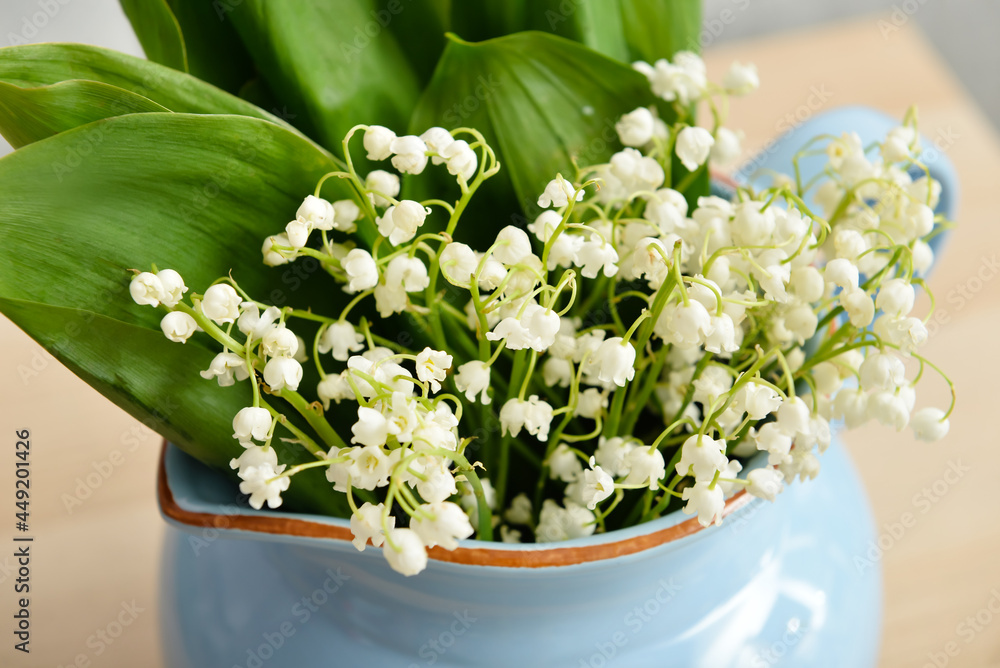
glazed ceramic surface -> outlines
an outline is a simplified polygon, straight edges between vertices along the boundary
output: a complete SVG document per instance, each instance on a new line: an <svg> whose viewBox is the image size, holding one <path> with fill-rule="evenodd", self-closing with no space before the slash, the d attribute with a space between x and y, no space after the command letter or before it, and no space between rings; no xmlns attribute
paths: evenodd
<svg viewBox="0 0 1000 668"><path fill-rule="evenodd" d="M236 502L232 482L169 445L164 453L160 497L165 516L178 530L169 531L163 563L162 597L164 644L170 666L180 668L257 668L473 666L599 668L603 666L711 668L787 666L837 668L874 667L880 638L880 565L867 559L876 536L865 494L843 447L836 441L821 458L823 469L816 481L791 485L773 504L743 496L729 500L725 524L703 530L679 512L638 527L555 545L499 545L465 541L457 553L433 553L450 561L432 559L424 573L407 579L391 570L375 547L359 553L350 542L345 520L252 510ZM815 117L765 149L736 179L756 183L759 168L790 171L791 157L808 137L856 129L865 144L882 138L894 121L862 108L846 108ZM954 214L955 177L945 157L939 155L929 166L945 187L939 211ZM804 162L804 179L821 166Z"/></svg>
<svg viewBox="0 0 1000 668"><path fill-rule="evenodd" d="M165 457L166 477L176 504L191 511L215 513L217 528L180 525L186 531L172 531L166 548L162 594L165 640L170 666L183 667L441 666L552 667L605 666L654 667L817 666L863 668L875 665L880 623L880 578L878 565L863 561L875 534L863 491L842 447L834 444L823 457L824 473L812 483L792 486L773 505L754 499L730 515L725 523L634 554L574 565L534 568L494 567L431 561L426 571L408 579L390 570L378 550L369 547L361 554L346 540L260 533L233 528L248 510L231 505L227 480L171 446ZM618 534L560 544L560 549L591 546L605 539L625 540L674 525L688 517L677 514ZM337 520L312 519L336 527Z"/></svg>

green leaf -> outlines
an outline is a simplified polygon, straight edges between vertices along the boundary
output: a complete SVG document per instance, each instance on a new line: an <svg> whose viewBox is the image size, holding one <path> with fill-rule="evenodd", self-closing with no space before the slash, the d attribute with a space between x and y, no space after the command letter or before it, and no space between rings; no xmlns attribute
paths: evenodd
<svg viewBox="0 0 1000 668"><path fill-rule="evenodd" d="M218 416L232 416L247 404L246 387L221 388L214 382L200 378L198 371L207 368L215 352L193 341L183 345L170 342L159 331L125 323L89 311L0 298L0 310L22 329L31 335L74 373L126 411L206 464L229 472L235 490L238 480L229 466L229 460L240 455L243 449L232 437L231 417L228 421ZM321 471L305 472L297 476L284 496L287 508L347 517L350 510L343 495L335 494ZM312 459L303 449L275 439L273 443L283 463L303 463Z"/></svg>
<svg viewBox="0 0 1000 668"><path fill-rule="evenodd" d="M439 58L445 46L445 33L449 28L449 0L376 0L375 17L378 23L392 32L417 76L421 87L425 86L432 76Z"/></svg>
<svg viewBox="0 0 1000 668"><path fill-rule="evenodd" d="M531 28L545 30L582 43L603 54L620 61L629 61L629 54L621 13L621 2L604 0L584 0L574 3L569 3L558 0L549 0L534 5L535 11Z"/></svg>
<svg viewBox="0 0 1000 668"><path fill-rule="evenodd" d="M289 112L296 115L296 125L332 149L337 151L346 132L358 123L380 124L395 128L403 128L419 93L417 77L392 32L383 28L379 21L374 0L344 0L334 3L278 3L261 0L244 0L232 7L226 17L233 22L266 82Z"/></svg>
<svg viewBox="0 0 1000 668"><path fill-rule="evenodd" d="M457 0L451 4L451 31L470 41L482 41L526 30L529 26L529 0L471 0L465 1ZM546 4L549 0L545 0L540 4Z"/></svg>
<svg viewBox="0 0 1000 668"><path fill-rule="evenodd" d="M226 18L229 4L202 0L119 0L132 25L149 60L186 72L233 94L237 94L242 87L255 76L253 62L232 25Z"/></svg>
<svg viewBox="0 0 1000 668"><path fill-rule="evenodd" d="M670 58L677 50L699 51L701 0L473 0L452 5L452 31L471 41L480 41L522 31L534 30L552 33L581 43L605 55L624 62Z"/></svg>
<svg viewBox="0 0 1000 668"><path fill-rule="evenodd" d="M172 111L183 113L216 114L235 114L263 119L288 126L283 121L253 105L194 77L156 63L97 47L73 44L40 44L0 48L0 81L24 88L31 88L55 84L69 80L90 80L112 85L148 99Z"/></svg>
<svg viewBox="0 0 1000 668"><path fill-rule="evenodd" d="M128 268L147 268L154 263L179 270L193 289L203 291L212 281L230 272L249 291L281 306L294 300L316 276L297 276L288 268L268 269L261 264L261 243L266 236L280 231L323 174L336 168L329 155L299 135L269 123L244 117L162 113L122 116L86 125L28 146L0 160L0 296L94 311L112 318L154 326L159 319L154 309L136 307L122 292L130 277ZM331 191L342 184L330 183Z"/></svg>
<svg viewBox="0 0 1000 668"><path fill-rule="evenodd" d="M261 265L261 240L281 229L323 174L337 167L329 155L300 135L265 121L238 116L208 116L167 113L149 113L115 117L82 126L32 144L0 159L0 296L5 300L0 308L74 370L140 417L174 401L185 408L167 413L158 428L199 458L217 465L231 455L232 395L247 405L248 385L190 394L175 372L198 383L197 368L206 368L210 357L200 343L206 335L197 335L187 345L169 344L158 331L162 311L135 305L128 296L129 268L169 267L178 270L192 290L203 292L213 280L230 273L254 297L282 306L311 304L318 310L335 310L347 297L322 273L304 263L271 269ZM88 314L78 330L71 329L70 309ZM342 184L330 182L325 193L335 199ZM194 352L187 366L175 356ZM139 360L146 360L150 376L144 376Z"/></svg>
<svg viewBox="0 0 1000 668"><path fill-rule="evenodd" d="M74 80L52 85L33 88L23 88L0 81L0 131L11 145L17 148L87 123L109 117L133 113L165 112L169 110L144 97L110 85L98 82Z"/></svg>
<svg viewBox="0 0 1000 668"><path fill-rule="evenodd" d="M575 177L574 158L582 165L601 163L620 147L613 126L620 115L655 101L645 78L630 67L599 54L579 44L547 34L534 32L517 34L473 44L454 39L448 45L432 81L414 113L410 132L418 133L433 125L442 125L450 129L463 126L479 129L497 152L503 170L485 186L476 199L486 200L494 226L477 226L478 232L488 237L521 209L531 217L537 214L536 200L548 181L560 173L570 178Z"/></svg>
<svg viewBox="0 0 1000 668"><path fill-rule="evenodd" d="M152 61L183 72L188 72L188 64L185 46L180 26L166 0L120 0L121 5L135 32L147 58Z"/></svg>
<svg viewBox="0 0 1000 668"><path fill-rule="evenodd" d="M678 50L700 52L700 37L702 14L702 0L617 0L621 10L621 22L624 27L630 60L644 60L651 63L661 58L670 59Z"/></svg>

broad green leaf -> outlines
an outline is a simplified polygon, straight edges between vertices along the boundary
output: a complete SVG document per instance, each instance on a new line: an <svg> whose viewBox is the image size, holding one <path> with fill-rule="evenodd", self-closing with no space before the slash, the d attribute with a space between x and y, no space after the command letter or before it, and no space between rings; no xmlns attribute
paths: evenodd
<svg viewBox="0 0 1000 668"><path fill-rule="evenodd" d="M410 131L418 133L435 124L451 128L467 126L480 130L497 152L503 169L476 197L488 201L496 225L507 224L520 207L530 217L537 214L535 202L549 180L559 173L572 178L575 174L573 159L583 165L601 163L619 148L613 125L622 114L654 101L646 79L626 64L618 63L579 44L547 34L535 32L517 34L473 44L454 39L448 45L432 81L414 113ZM497 228L488 226L481 232L495 235Z"/></svg>
<svg viewBox="0 0 1000 668"><path fill-rule="evenodd" d="M119 0L122 7L133 28L147 58L152 61L183 72L188 72L188 63L184 40L179 24L166 0Z"/></svg>
<svg viewBox="0 0 1000 668"><path fill-rule="evenodd" d="M670 59L675 52L685 50L700 53L700 41L702 10L702 0L618 0L621 12L621 20L629 50L629 60L644 60L651 63L662 58Z"/></svg>
<svg viewBox="0 0 1000 668"><path fill-rule="evenodd" d="M530 0L456 0L451 4L450 30L468 41L482 41L526 30L529 28ZM540 4L547 4L547 0Z"/></svg>
<svg viewBox="0 0 1000 668"><path fill-rule="evenodd" d="M0 131L11 145L17 148L87 123L109 117L133 113L165 112L169 110L144 97L117 87L98 82L74 80L51 85L32 88L23 88L0 81Z"/></svg>
<svg viewBox="0 0 1000 668"><path fill-rule="evenodd" d="M218 388L208 395L181 391L175 378L158 372L148 378L131 375L140 371L120 368L121 360L147 359L151 369L179 369L180 363L169 355L188 350L198 353L184 372L192 375L210 359L194 339L187 345L163 346L158 328L161 311L135 305L128 296L129 268L170 267L179 271L193 291L204 291L212 281L230 272L251 295L278 305L310 303L316 310L334 313L347 298L327 276L303 264L269 269L261 264L261 242L268 235L280 231L323 174L336 168L331 157L299 134L262 120L238 116L209 116L167 113L125 115L85 125L34 143L0 159L0 294L15 321L72 367L123 404L131 396L128 409L139 416L173 400L186 407L163 416L162 430L203 460L205 447L224 454L211 462L218 463L231 453L232 396ZM87 329L87 322L76 334L49 308L87 311L113 334ZM323 193L332 198L344 196L341 183L330 183ZM72 341L53 347L67 335ZM203 422L191 423L196 411ZM240 400L248 401L247 386Z"/></svg>
<svg viewBox="0 0 1000 668"><path fill-rule="evenodd" d="M544 30L582 43L603 54L620 61L629 61L629 53L622 19L620 6L624 0L584 0L577 2L566 2L562 0L548 0L532 4L533 12L531 29Z"/></svg>
<svg viewBox="0 0 1000 668"><path fill-rule="evenodd" d="M247 117L152 113L116 117L83 126L32 144L0 160L0 296L92 311L118 319L153 326L159 321L155 310L138 308L127 298L106 299L106 295L119 294L129 278L127 268L173 267L182 273L196 292L229 271L251 293L279 305L303 299L303 285L313 284L319 274L297 277L288 267L267 269L260 261L263 238L281 230L324 173L336 168L330 156L300 135L269 123ZM329 182L327 194L333 198L341 183Z"/></svg>
<svg viewBox="0 0 1000 668"><path fill-rule="evenodd" d="M670 58L677 50L699 51L701 0L473 0L452 5L452 31L469 41L480 41L521 31L534 30L548 32L579 42L605 55L624 62Z"/></svg>
<svg viewBox="0 0 1000 668"><path fill-rule="evenodd" d="M227 20L227 11L231 3L202 0L167 0L181 31L185 46L189 73L235 95L250 80L257 75L250 55L242 43L231 21Z"/></svg>
<svg viewBox="0 0 1000 668"><path fill-rule="evenodd" d="M149 60L186 72L236 95L242 87L255 76L253 63L231 23L225 19L230 8L228 3L203 0L119 0Z"/></svg>
<svg viewBox="0 0 1000 668"><path fill-rule="evenodd" d="M242 448L232 437L232 422L218 417L233 415L248 403L248 389L244 384L221 389L215 382L202 379L198 372L207 367L215 353L193 340L183 345L170 342L159 331L129 324L82 310L0 298L0 310L22 329L30 334L74 373L126 411L206 464L229 472L235 491L238 480L229 466L230 459L240 455ZM297 475L284 497L288 508L348 517L350 511L343 495L335 494L321 471L318 475ZM282 462L299 463L311 460L303 448L275 440L273 444Z"/></svg>
<svg viewBox="0 0 1000 668"><path fill-rule="evenodd" d="M226 16L235 25L264 79L290 114L296 114L296 125L331 149L338 150L343 137L350 128L359 123L380 124L398 129L404 127L419 93L417 77L392 32L379 24L375 0L344 0L334 3L277 3L264 0L244 0L239 3L229 3L232 9ZM402 15L394 20L405 21Z"/></svg>
<svg viewBox="0 0 1000 668"><path fill-rule="evenodd" d="M421 87L426 85L433 74L436 65L445 45L445 34L449 29L449 0L376 0L376 4L374 17L379 24L392 32L404 53L407 61L416 73Z"/></svg>
<svg viewBox="0 0 1000 668"><path fill-rule="evenodd" d="M69 80L89 80L109 84L146 98L172 111L183 113L214 114L234 114L258 118L285 125L282 121L252 104L189 75L149 61L101 48L74 44L40 44L0 48L0 81L26 88L50 85Z"/></svg>

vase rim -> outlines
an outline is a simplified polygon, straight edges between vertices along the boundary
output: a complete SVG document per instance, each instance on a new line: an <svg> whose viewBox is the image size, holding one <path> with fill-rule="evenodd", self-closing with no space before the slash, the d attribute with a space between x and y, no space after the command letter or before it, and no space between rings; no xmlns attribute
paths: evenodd
<svg viewBox="0 0 1000 668"><path fill-rule="evenodd" d="M568 566L609 560L642 552L687 538L705 530L694 516L684 520L680 509L660 518L639 525L560 543L522 543L512 544L471 540L461 541L457 549L450 551L437 546L428 550L428 556L435 561L472 566L508 568L538 568ZM185 507L175 499L168 474L167 457L172 444L164 440L158 467L157 494L161 512L168 521L191 527L234 530L267 536L352 542L353 535L345 519L304 514L298 517L248 509L241 514L205 512ZM754 499L742 489L727 500L722 513L723 519L744 507Z"/></svg>

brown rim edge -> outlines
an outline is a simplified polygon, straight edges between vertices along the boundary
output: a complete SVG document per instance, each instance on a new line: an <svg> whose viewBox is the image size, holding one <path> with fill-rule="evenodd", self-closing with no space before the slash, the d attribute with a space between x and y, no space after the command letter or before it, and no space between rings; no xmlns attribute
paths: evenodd
<svg viewBox="0 0 1000 668"><path fill-rule="evenodd" d="M463 547L450 551L436 546L428 551L430 557L438 561L469 565L517 568L536 568L571 565L604 560L640 552L697 533L704 528L693 517L678 524L650 533L618 541L602 543L584 547L567 547L526 551ZM167 443L163 442L157 479L158 499L162 514L173 521L194 527L225 528L267 534L351 541L353 536L348 528L306 520L272 517L239 515L235 516L193 512L180 507L175 500L167 482L165 459ZM723 517L730 515L749 503L752 498L743 489L726 501Z"/></svg>

